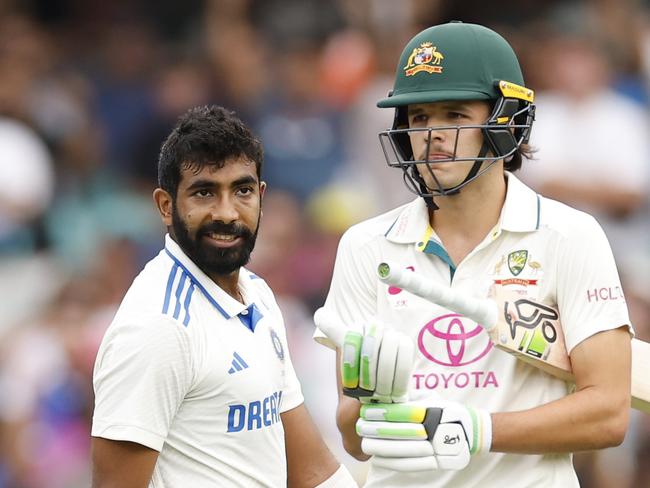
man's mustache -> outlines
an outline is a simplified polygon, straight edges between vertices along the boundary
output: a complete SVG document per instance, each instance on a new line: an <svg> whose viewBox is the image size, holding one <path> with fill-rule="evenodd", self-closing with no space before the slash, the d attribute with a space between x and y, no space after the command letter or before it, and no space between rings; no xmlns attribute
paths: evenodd
<svg viewBox="0 0 650 488"><path fill-rule="evenodd" d="M220 222L214 222L204 226L200 228L198 234L203 235L212 233L232 235L238 237L248 238L248 237L252 236L252 232L246 227L242 225L236 224L227 224Z"/></svg>

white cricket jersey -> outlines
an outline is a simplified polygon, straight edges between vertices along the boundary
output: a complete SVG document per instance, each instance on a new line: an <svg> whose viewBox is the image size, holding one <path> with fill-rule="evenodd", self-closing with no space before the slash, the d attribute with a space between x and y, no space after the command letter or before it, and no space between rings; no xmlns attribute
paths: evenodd
<svg viewBox="0 0 650 488"><path fill-rule="evenodd" d="M422 198L385 214L354 226L345 233L340 242L330 290L324 307L344 324L363 324L375 318L411 336L416 345L416 363L410 386L410 400L420 401L436 396L495 412L514 411L536 407L569 394L569 385L493 347L486 332L474 322L402 290L380 282L376 273L377 265L384 260L390 260L471 296L485 297L490 286L511 287L526 297L559 308L568 351L597 332L631 324L616 267L608 242L598 223L589 215L538 195L508 172L507 194L498 224L456 268L430 226L426 204ZM528 487L578 487L570 454L548 455L523 455L488 453L474 456L465 470L405 474L370 466L367 487ZM318 329L315 338L331 346Z"/></svg>
<svg viewBox="0 0 650 488"><path fill-rule="evenodd" d="M138 443L160 452L149 487L221 487L286 486L286 459L283 429L280 414L302 404L303 396L289 357L283 319L272 292L265 282L244 268L239 272L239 286L246 304L234 300L197 267L167 235L165 249L145 266L128 291L100 346L94 370L95 407L92 429L92 436Z"/></svg>

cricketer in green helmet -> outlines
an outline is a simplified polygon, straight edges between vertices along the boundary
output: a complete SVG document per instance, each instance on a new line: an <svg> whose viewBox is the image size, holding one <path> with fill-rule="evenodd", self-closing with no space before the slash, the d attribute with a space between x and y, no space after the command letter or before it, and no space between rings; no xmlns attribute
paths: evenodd
<svg viewBox="0 0 650 488"><path fill-rule="evenodd" d="M427 28L408 42L397 64L394 88L377 106L395 109L394 126L379 135L389 165L401 169L407 186L418 196L410 203L351 227L341 238L328 297L316 316L316 340L336 349L340 365L337 422L346 450L360 460L370 459L367 487L494 487L514 486L579 487L572 463L572 452L620 445L626 432L630 402L630 338L633 333L624 299L593 300L593 289L620 287L620 281L609 243L593 217L535 193L514 176L528 152L527 144L534 118L534 92L526 85L515 53L504 38L484 26L454 22ZM551 376L495 348L480 323L377 279L377 265L390 261L406 273L415 272L468 297L509 296L539 310L557 310L575 378L575 386ZM517 320L516 327L526 327L525 320Z"/></svg>

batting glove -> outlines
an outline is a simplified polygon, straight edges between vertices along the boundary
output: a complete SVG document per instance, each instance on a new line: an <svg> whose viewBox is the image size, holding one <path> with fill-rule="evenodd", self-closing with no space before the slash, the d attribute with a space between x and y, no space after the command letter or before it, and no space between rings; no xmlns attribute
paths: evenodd
<svg viewBox="0 0 650 488"><path fill-rule="evenodd" d="M372 403L363 405L356 426L357 433L362 439L362 449L365 454L373 456L373 465L398 471L457 470L465 468L469 463L471 455L489 452L492 438L492 426L490 414L486 411L451 402L437 401L435 406L427 407L416 404L384 404Z"/></svg>
<svg viewBox="0 0 650 488"><path fill-rule="evenodd" d="M405 402L408 398L408 388L414 362L415 347L411 338L400 332L386 327L379 322L373 322L363 327L363 333L344 328L327 317L321 308L314 316L316 324L341 350L341 376L344 395L365 400L372 400L384 403Z"/></svg>

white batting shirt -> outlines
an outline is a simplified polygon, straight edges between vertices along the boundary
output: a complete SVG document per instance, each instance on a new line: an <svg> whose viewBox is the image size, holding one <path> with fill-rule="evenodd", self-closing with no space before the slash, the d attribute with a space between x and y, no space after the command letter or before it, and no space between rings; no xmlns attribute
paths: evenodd
<svg viewBox="0 0 650 488"><path fill-rule="evenodd" d="M133 282L103 340L96 361L94 373L95 403L92 436L138 443L160 452L149 487L173 487L286 486L286 459L283 429L280 414L302 404L303 397L289 356L283 319L272 292L265 282L244 268L239 272L239 287L247 305L234 300L197 267L168 235L165 248L150 262Z"/></svg>
<svg viewBox="0 0 650 488"><path fill-rule="evenodd" d="M371 321L375 318L411 336L416 345L416 362L409 393L411 400L422 401L436 396L495 412L513 411L532 408L560 398L569 393L569 385L542 372L493 347L486 332L474 322L397 288L389 287L377 279L376 268L381 261L390 260L471 296L485 297L489 286L507 287L535 300L559 308L568 351L598 331L613 329L630 323L615 263L607 240L598 223L590 216L560 203L539 196L508 172L507 194L498 224L461 263L455 266L430 226L426 205L422 197L392 211L354 226L345 233L340 242L330 290L325 306L328 312L345 324L354 326ZM546 455L524 455L489 453L473 457L468 467L460 471L442 471L406 474L371 466L366 487L482 487L578 487L570 454ZM314 337L321 342L328 344L318 329Z"/></svg>

